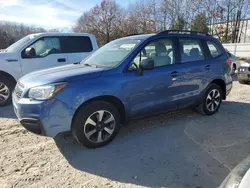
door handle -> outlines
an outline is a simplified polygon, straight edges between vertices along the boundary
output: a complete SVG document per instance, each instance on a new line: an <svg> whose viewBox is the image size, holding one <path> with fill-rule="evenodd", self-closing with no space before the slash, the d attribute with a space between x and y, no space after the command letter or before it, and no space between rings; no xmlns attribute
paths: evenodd
<svg viewBox="0 0 250 188"><path fill-rule="evenodd" d="M204 69L206 70L210 70L211 69L211 65L206 65Z"/></svg>
<svg viewBox="0 0 250 188"><path fill-rule="evenodd" d="M66 62L66 59L64 58L60 58L56 60L59 62Z"/></svg>
<svg viewBox="0 0 250 188"><path fill-rule="evenodd" d="M17 59L6 59L7 62L17 62L19 60Z"/></svg>
<svg viewBox="0 0 250 188"><path fill-rule="evenodd" d="M179 74L179 72L175 71L171 73L172 78L173 77L177 77Z"/></svg>

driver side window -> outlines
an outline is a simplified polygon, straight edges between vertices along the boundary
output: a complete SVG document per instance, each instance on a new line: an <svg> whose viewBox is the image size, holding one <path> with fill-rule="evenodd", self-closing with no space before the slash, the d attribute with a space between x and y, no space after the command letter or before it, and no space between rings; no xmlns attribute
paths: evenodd
<svg viewBox="0 0 250 188"><path fill-rule="evenodd" d="M58 37L45 37L38 40L27 48L31 48L33 51L33 58L39 58L47 56L51 54L61 53L61 49L60 40Z"/></svg>
<svg viewBox="0 0 250 188"><path fill-rule="evenodd" d="M134 70L138 68L140 63L145 59L147 59L149 58L154 60L154 67L158 67L170 65L175 63L174 55L173 46L172 40L168 39L159 39L161 40L156 40L152 42L145 46L133 60L131 63L129 67L129 70Z"/></svg>

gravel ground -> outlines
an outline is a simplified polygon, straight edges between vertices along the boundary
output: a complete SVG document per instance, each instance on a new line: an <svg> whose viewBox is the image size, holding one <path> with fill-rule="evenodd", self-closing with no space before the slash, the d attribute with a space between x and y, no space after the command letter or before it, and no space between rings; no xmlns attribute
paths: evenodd
<svg viewBox="0 0 250 188"><path fill-rule="evenodd" d="M21 187L90 187L125 187L156 187L179 188L210 188L217 187L232 169L250 153L250 96L250 86L234 82L234 87L227 100L223 102L220 110L215 116L203 116L187 109L132 122L121 130L121 132L111 144L105 147L93 150L84 148L77 144L71 136L59 136L55 139L37 136L28 132L20 126L14 115L11 106L0 109L0 188Z"/></svg>

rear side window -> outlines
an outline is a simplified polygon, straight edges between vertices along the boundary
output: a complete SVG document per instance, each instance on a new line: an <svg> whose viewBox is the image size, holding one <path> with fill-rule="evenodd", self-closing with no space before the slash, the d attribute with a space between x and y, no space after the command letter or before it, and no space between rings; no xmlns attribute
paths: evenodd
<svg viewBox="0 0 250 188"><path fill-rule="evenodd" d="M219 48L214 42L208 41L207 42L207 43L210 53L213 58L220 56L222 54L220 49Z"/></svg>
<svg viewBox="0 0 250 188"><path fill-rule="evenodd" d="M196 39L188 38L183 38L179 39L179 40L181 52L181 63L192 62L196 61L203 60L205 59L204 54L202 48L201 41Z"/></svg>
<svg viewBox="0 0 250 188"><path fill-rule="evenodd" d="M62 37L62 48L64 53L76 53L91 52L93 50L92 43L89 37L87 36L64 36L66 37Z"/></svg>

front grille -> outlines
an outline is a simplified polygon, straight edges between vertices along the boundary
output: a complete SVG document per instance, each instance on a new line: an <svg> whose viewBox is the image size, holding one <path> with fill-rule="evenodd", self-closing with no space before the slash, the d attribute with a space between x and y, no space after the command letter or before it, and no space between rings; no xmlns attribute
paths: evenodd
<svg viewBox="0 0 250 188"><path fill-rule="evenodd" d="M19 83L19 81L15 88L15 91L14 91L17 98L20 98L23 92L23 88L22 90L23 87L20 86L22 86L24 85L19 86L21 85Z"/></svg>

